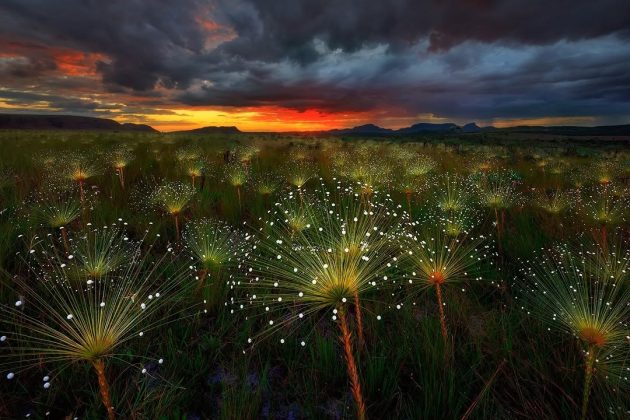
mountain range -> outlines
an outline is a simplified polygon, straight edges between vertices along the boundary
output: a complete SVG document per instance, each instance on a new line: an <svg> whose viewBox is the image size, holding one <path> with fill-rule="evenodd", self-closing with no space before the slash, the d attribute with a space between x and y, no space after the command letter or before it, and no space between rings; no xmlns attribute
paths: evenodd
<svg viewBox="0 0 630 420"><path fill-rule="evenodd" d="M495 127L488 127L483 129L479 127L474 122L465 125L461 127L453 123L442 123L438 124L428 123L418 123L408 127L402 128L396 130L383 128L372 124L368 124L346 129L335 129L326 131L326 133L334 135L375 135L379 136L396 135L406 135L425 134L438 133L442 134L453 133L470 133L479 132L483 130L493 130Z"/></svg>
<svg viewBox="0 0 630 420"><path fill-rule="evenodd" d="M65 115L29 114L0 114L0 129L20 129L43 130L94 130L127 131L156 132L158 131L148 125L128 123L119 123L113 120L100 118L80 116Z"/></svg>
<svg viewBox="0 0 630 420"><path fill-rule="evenodd" d="M573 136L630 136L630 125L620 125L585 127L579 126L517 126L502 128L498 128L491 126L479 127L476 123L472 122L461 126L451 123L419 123L406 127L394 130L380 127L373 124L368 124L346 129L336 129L320 132L324 134L339 136L405 136L439 134L441 135L489 132L543 134Z"/></svg>
<svg viewBox="0 0 630 420"><path fill-rule="evenodd" d="M189 130L170 132L176 134L236 134L241 132L237 127L233 126L207 126L205 127Z"/></svg>
<svg viewBox="0 0 630 420"><path fill-rule="evenodd" d="M399 129L388 129L372 124L368 124L350 128L313 132L321 135L377 137L427 135L436 134L441 135L489 132L543 134L573 136L630 136L630 125L622 125L587 127L571 126L518 126L505 128L485 127L479 127L474 121L462 126L452 123L419 123ZM82 116L37 114L0 114L0 129L62 130L97 130L149 132L158 133L159 131L148 125L142 124L122 123L109 119ZM176 134L237 134L241 132L236 126L209 126L196 129L172 132Z"/></svg>

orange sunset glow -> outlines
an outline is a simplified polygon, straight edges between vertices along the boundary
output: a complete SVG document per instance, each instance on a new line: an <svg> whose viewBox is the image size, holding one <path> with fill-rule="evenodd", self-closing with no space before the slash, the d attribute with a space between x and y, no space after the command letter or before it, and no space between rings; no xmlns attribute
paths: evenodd
<svg viewBox="0 0 630 420"><path fill-rule="evenodd" d="M121 120L121 122L141 122L149 124L162 131L173 131L191 129L206 126L237 126L240 130L257 132L262 131L275 131L279 132L294 131L318 131L347 126L347 124L359 124L370 119L366 115L359 113L355 115L346 113L335 114L322 112L315 110L298 111L270 106L241 109L204 109L194 108L172 109L166 114L160 114L148 116L138 115L128 119Z"/></svg>

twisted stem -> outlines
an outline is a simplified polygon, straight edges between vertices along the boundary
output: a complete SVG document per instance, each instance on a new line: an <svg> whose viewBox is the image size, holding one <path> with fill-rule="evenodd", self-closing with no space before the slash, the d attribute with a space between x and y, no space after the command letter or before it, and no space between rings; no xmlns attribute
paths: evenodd
<svg viewBox="0 0 630 420"><path fill-rule="evenodd" d="M338 310L339 320L339 325L341 332L341 339L344 349L347 367L347 372L350 379L351 391L355 400L358 420L366 420L366 408L361 389L361 386L356 363L353 353L351 335L351 333L348 326L346 314L344 307L340 306Z"/></svg>
<svg viewBox="0 0 630 420"><path fill-rule="evenodd" d="M585 375L583 393L582 409L581 414L581 419L585 420L587 415L589 399L591 388L593 376L594 369L594 365L596 356L595 354L596 350L594 346L590 345L588 349L588 354L585 366Z"/></svg>
<svg viewBox="0 0 630 420"><path fill-rule="evenodd" d="M109 386L106 376L104 363L102 359L98 359L93 362L93 366L96 372L98 379L99 387L102 401L107 410L108 414L108 420L115 420L115 415L112 404L110 395Z"/></svg>
<svg viewBox="0 0 630 420"><path fill-rule="evenodd" d="M440 318L441 330L445 345L448 341L448 335L446 323L446 319L444 309L441 287L439 283L435 283L437 299L438 303L439 314Z"/></svg>

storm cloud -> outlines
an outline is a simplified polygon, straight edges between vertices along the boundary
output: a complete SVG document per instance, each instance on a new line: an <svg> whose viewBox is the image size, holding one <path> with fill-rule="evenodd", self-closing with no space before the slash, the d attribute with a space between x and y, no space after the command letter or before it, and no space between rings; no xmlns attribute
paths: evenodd
<svg viewBox="0 0 630 420"><path fill-rule="evenodd" d="M79 91L84 96L68 104L69 111L85 105L86 111L103 108L85 96L94 93L118 94L144 101L150 97L157 108L171 105L197 107L248 107L275 106L301 111L313 109L329 112L364 112L382 108L401 115L432 114L460 120L554 116L594 116L604 121L620 121L630 117L630 3L622 0L586 1L564 0L496 1L490 0L430 1L276 0L183 0L177 1L5 0L0 3L0 55L1 99L6 89L22 90L35 84L49 96Z"/></svg>

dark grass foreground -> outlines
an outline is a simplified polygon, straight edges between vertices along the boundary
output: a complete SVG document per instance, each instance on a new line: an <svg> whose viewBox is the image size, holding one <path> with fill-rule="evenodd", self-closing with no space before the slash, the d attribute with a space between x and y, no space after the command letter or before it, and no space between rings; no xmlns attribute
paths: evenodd
<svg viewBox="0 0 630 420"><path fill-rule="evenodd" d="M629 252L630 154L622 149L528 142L497 144L431 139L404 142L267 136L197 136L130 133L2 132L0 144L0 418L207 418L248 419L353 418L574 419L627 418L630 412Z"/></svg>

